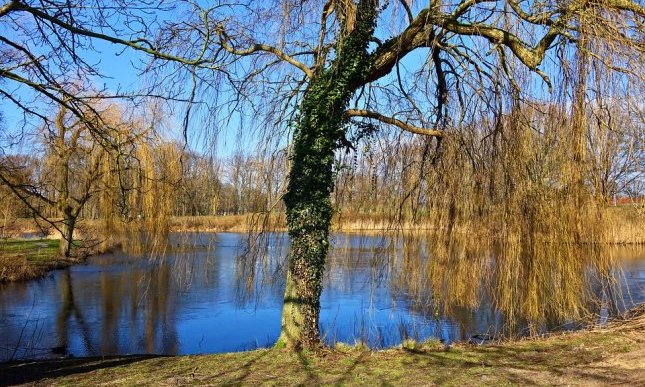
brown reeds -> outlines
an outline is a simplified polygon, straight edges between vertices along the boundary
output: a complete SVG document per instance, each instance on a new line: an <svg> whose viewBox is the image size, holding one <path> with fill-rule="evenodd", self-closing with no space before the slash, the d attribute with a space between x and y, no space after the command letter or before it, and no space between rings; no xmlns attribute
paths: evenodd
<svg viewBox="0 0 645 387"><path fill-rule="evenodd" d="M0 250L0 282L5 282L20 281L35 278L42 274L42 270L34 265L28 263L26 257L22 256L3 256Z"/></svg>

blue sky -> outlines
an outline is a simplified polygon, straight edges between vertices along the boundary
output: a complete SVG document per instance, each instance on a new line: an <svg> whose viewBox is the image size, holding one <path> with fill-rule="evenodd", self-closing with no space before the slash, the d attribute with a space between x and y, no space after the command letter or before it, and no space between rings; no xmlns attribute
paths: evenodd
<svg viewBox="0 0 645 387"><path fill-rule="evenodd" d="M81 56L91 63L95 63L105 77L94 79L96 87L100 88L104 85L111 90L136 90L141 84L143 79L133 64L139 64L148 58L130 49L125 50L121 47L107 42L95 40L93 44L95 50L81 52ZM252 137L253 125L258 125L260 120L253 116L249 111L245 111L246 117L234 114L227 123L228 127L222 129L217 137L217 145L211 144L209 140L213 138L212 131L204 130L204 126L211 124L205 117L198 112L194 116L189 125L188 136L191 148L201 151L214 150L217 155L226 156L236 151L240 146L250 152L256 149L258 140ZM407 56L401 63L401 68L417 69L419 65L427 60L427 49L422 49ZM12 109L10 104L5 103L2 107L6 127L11 128L17 126L20 116ZM381 21L379 29L381 36L387 37L394 31L400 30L402 26L397 21L391 22L386 15L386 20ZM532 74L530 84L532 89L531 94L540 98L547 96L545 84L536 76ZM181 107L173 110L174 115L170 121L169 126L181 129L184 111ZM265 29L257 31L260 37L270 33L276 28L267 25ZM469 46L475 42L482 42L482 38L464 43ZM415 8L426 6L425 3L415 2ZM238 138L238 132L249 133L246 137ZM181 137L177 130L170 136ZM0 24L0 33L9 33L4 29ZM211 96L205 95L198 98L207 99ZM19 90L16 94L27 93L23 90ZM191 85L187 84L184 89L189 90ZM403 69L404 76L408 73Z"/></svg>
<svg viewBox="0 0 645 387"><path fill-rule="evenodd" d="M102 77L93 77L92 82L97 89L105 88L110 91L136 92L143 84L144 79L139 68L150 58L130 49L125 49L121 46L100 40L92 40L93 50L84 50L79 52L79 56L89 63L95 65ZM202 122L198 117L189 123L188 137L190 148L201 153L207 153L212 152L221 157L227 157L236 151L238 141L236 136L240 122L239 118L232 117L230 122L233 130L222 130L215 145L206 139L207 133L191 126L200 126ZM22 129L22 111L11 102L3 100L0 110L3 121L0 125L0 131L10 132ZM183 128L184 106L176 106L172 108L175 115L165 122L170 129L161 134L166 138L183 141ZM26 86L6 81L3 85L5 90L20 98L30 100L34 95L33 91ZM3 148L4 152L15 153L30 152L33 146L32 139L27 139L11 149ZM14 32L0 24L0 34L11 39L15 36ZM27 123L28 130L35 125L40 125L40 121L36 120ZM43 104L38 112L43 113L46 108ZM39 47L33 47L34 52L38 53ZM45 114L54 115L53 111ZM0 144L4 148L7 144ZM15 40L20 41L20 37Z"/></svg>

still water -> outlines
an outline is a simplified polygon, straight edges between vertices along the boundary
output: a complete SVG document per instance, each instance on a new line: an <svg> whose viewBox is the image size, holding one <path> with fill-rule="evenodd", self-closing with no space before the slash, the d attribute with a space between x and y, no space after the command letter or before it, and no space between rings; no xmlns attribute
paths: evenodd
<svg viewBox="0 0 645 387"><path fill-rule="evenodd" d="M52 272L45 278L24 283L0 284L0 361L9 359L151 353L156 354L189 354L237 351L273 345L279 334L283 283L283 259L287 251L286 236L278 234L270 236L267 247L258 254L244 254L248 242L245 234L229 233L173 235L170 242L172 250L163 257L137 258L120 253L91 257L86 264ZM326 343L362 341L373 347L394 346L407 336L419 340L435 337L448 342L486 335L495 336L507 329L512 318L514 335L526 333L531 325L539 330L572 328L573 324L549 317L557 310L573 311L580 308L605 317L645 301L645 249L614 249L610 254L614 259L606 272L607 282L597 278L583 262L576 266L518 259L507 265L492 253L462 249L441 254L417 239L393 242L389 236L334 235L321 302L321 331ZM531 315L541 320L537 325L527 324Z"/></svg>

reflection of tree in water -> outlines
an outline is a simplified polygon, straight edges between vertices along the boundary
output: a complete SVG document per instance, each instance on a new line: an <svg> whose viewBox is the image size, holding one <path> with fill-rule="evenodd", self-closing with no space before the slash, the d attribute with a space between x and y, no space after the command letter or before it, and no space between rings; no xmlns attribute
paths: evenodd
<svg viewBox="0 0 645 387"><path fill-rule="evenodd" d="M457 321L459 325L466 327L469 321L481 330L486 321L495 322L497 311L504 316L503 330L508 334L516 334L525 329L533 333L556 327L567 321L577 321L598 312L597 306L603 293L615 292L616 278L611 270L614 260L612 254L606 249L595 246L567 246L547 243L522 246L507 244L494 246L474 240L461 240L453 236L449 241L417 236L407 236L399 263L393 267L393 287L412 298L411 308L425 315L441 315ZM428 246L431 254L426 256L422 250ZM598 284L604 292L598 292ZM614 297L615 301L620 301L621 297Z"/></svg>
<svg viewBox="0 0 645 387"><path fill-rule="evenodd" d="M177 341L174 332L174 316L174 304L171 299L172 276L170 266L166 264L153 267L149 273L150 277L147 288L144 294L145 300L145 315L144 319L145 323L144 338L145 342L146 352L154 354L157 341L161 346L162 353L173 354L177 354Z"/></svg>
<svg viewBox="0 0 645 387"><path fill-rule="evenodd" d="M262 301L273 300L277 297L281 298L284 288L286 274L285 259L288 248L288 241L284 233L276 233L263 232L259 233L250 233L242 240L235 253L235 278L232 285L235 293L235 302L238 307L242 307L254 302L256 306Z"/></svg>
<svg viewBox="0 0 645 387"><path fill-rule="evenodd" d="M339 234L334 236L334 241L330 255L327 260L325 280L325 288L332 287L348 292L354 292L354 289L362 289L366 286L377 287L390 285L387 283L389 276L389 259L397 247L389 235L374 235L367 237L357 234Z"/></svg>
<svg viewBox="0 0 645 387"><path fill-rule="evenodd" d="M102 352L111 354L118 352L119 340L118 323L120 315L122 298L127 288L123 282L121 276L115 276L107 271L102 271L100 278L101 310L102 314L101 325L101 344Z"/></svg>
<svg viewBox="0 0 645 387"><path fill-rule="evenodd" d="M93 345L92 345L90 329L83 315L75 302L73 285L70 270L66 268L60 277L61 307L58 314L56 322L56 326L59 339L59 352L66 353L69 346L69 322L73 316L79 326L82 340L88 355L95 355L96 353Z"/></svg>
<svg viewBox="0 0 645 387"><path fill-rule="evenodd" d="M568 322L586 320L601 313L617 314L622 298L618 285L619 272L613 270L615 258L610 249L595 245L572 245L553 243L522 244L460 237L454 233L449 239L423 232L376 235L346 234L335 234L333 249L327 262L325 281L326 292L340 292L346 294L370 293L370 297L379 289L389 291L393 308L400 302L410 314L421 317L438 331L442 331L452 338L467 340L472 333L488 333L492 335L522 335L557 328ZM284 276L273 274L271 263L285 257L271 257L268 247L264 246L262 262L245 257L236 264L236 287L241 303L260 298L258 289L267 284L261 278L277 279Z"/></svg>
<svg viewBox="0 0 645 387"><path fill-rule="evenodd" d="M57 328L61 349L69 346L69 333L77 331L69 326L72 318L77 322L82 339L88 355L140 352L174 354L178 352L178 343L175 319L175 286L172 274L172 266L168 264L158 264L143 263L133 265L126 270L105 270L101 272L98 283L85 283L81 277L73 283L69 269L61 275L60 286L62 303L57 319ZM123 319L129 320L130 332L120 332ZM90 329L85 316L93 316L98 322ZM93 333L98 334L97 341L93 343ZM99 309L95 308L97 297L100 301Z"/></svg>
<svg viewBox="0 0 645 387"><path fill-rule="evenodd" d="M137 320L142 322L141 332L137 332L137 347L148 353L176 354L178 350L178 341L176 329L176 302L177 286L173 276L171 262L161 262L157 264L151 264L137 270L129 283L135 287L131 290L136 296L136 304L130 303Z"/></svg>

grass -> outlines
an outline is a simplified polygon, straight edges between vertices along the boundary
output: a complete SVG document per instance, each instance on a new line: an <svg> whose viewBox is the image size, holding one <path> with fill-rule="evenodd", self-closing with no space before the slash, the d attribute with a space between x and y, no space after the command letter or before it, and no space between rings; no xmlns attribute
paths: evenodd
<svg viewBox="0 0 645 387"><path fill-rule="evenodd" d="M171 230L179 232L189 231L218 232L226 231L233 232L244 232L254 229L261 229L261 225L268 226L268 229L278 231L286 231L286 222L283 215L272 214L267 218L267 222L263 223L265 219L263 215L258 214L254 215L231 215L180 217L171 217ZM609 206L604 210L603 223L607 233L607 244L645 244L645 218L642 205L631 205ZM333 231L348 232L382 232L399 228L403 230L433 230L433 225L427 218L414 222L406 221L402 223L398 223L386 218L381 214L351 213L344 213L333 217L332 227Z"/></svg>
<svg viewBox="0 0 645 387"><path fill-rule="evenodd" d="M250 216L244 215L221 215L219 216L190 216L182 217L176 216L171 218L171 229L178 232L193 231L218 232L223 232L227 231L234 232L242 232L250 230Z"/></svg>
<svg viewBox="0 0 645 387"><path fill-rule="evenodd" d="M14 240L10 240L0 241L0 251L5 254L23 254L28 261L40 262L49 257L54 253L56 253L59 246L59 241L51 239L35 239L23 240L18 239Z"/></svg>
<svg viewBox="0 0 645 387"><path fill-rule="evenodd" d="M67 258L63 257L58 253L59 245L59 241L50 239L35 239L25 240L16 239L12 240L0 240L0 282L28 280L40 277L51 270L68 266L80 261L76 258Z"/></svg>
<svg viewBox="0 0 645 387"><path fill-rule="evenodd" d="M594 330L488 346L456 345L446 350L439 342L408 343L398 348L380 351L371 351L361 346L339 345L333 349L296 353L285 350L269 349L227 354L171 357L140 356L74 359L0 364L0 385L6 384L40 382L49 385L91 386L98 385L383 385L446 385L450 386L477 385L596 385L617 384L636 385L645 379L645 316L641 310L640 317L636 317L637 324L616 326L610 329Z"/></svg>

